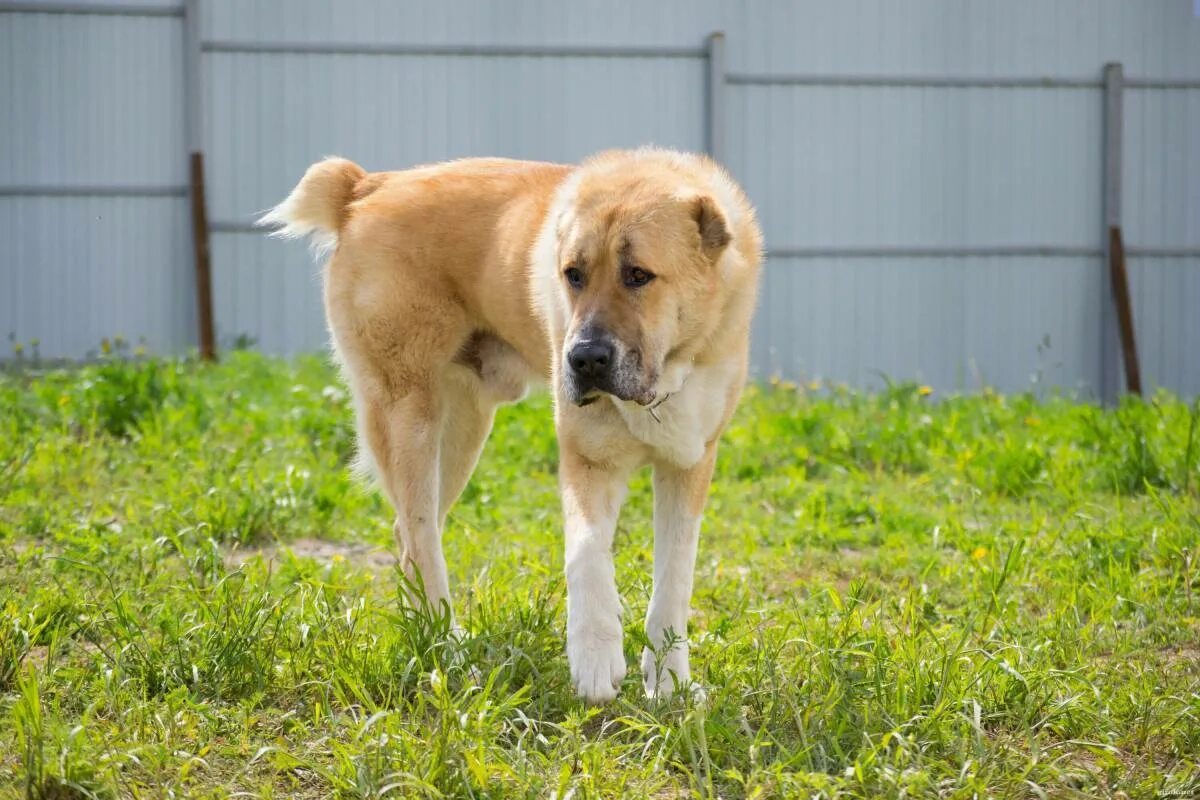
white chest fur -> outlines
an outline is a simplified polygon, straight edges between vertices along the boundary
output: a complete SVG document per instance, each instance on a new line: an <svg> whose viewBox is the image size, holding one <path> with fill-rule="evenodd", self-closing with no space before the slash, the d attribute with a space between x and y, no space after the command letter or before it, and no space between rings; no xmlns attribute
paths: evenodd
<svg viewBox="0 0 1200 800"><path fill-rule="evenodd" d="M633 402L613 400L630 432L634 437L654 450L657 456L678 466L686 468L696 464L704 454L706 443L713 438L724 415L730 385L739 374L738 363L731 361L695 368L685 378L681 387L651 413L649 409Z"/></svg>

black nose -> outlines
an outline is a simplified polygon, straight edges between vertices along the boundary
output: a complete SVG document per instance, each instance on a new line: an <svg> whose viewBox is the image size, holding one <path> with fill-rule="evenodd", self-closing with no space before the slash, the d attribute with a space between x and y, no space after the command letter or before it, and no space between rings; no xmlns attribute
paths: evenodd
<svg viewBox="0 0 1200 800"><path fill-rule="evenodd" d="M607 373L613 360L614 349L611 343L603 340L589 340L576 343L568 353L568 361L573 372L580 376L596 378Z"/></svg>

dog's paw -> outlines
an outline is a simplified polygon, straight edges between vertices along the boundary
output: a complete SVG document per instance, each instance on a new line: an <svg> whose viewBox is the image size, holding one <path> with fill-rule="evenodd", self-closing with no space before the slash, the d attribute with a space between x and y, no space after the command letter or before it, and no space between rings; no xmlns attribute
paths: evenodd
<svg viewBox="0 0 1200 800"><path fill-rule="evenodd" d="M609 702L617 697L626 671L620 627L614 631L598 631L586 628L568 633L568 657L573 685L577 694L589 703L597 704Z"/></svg>
<svg viewBox="0 0 1200 800"><path fill-rule="evenodd" d="M698 693L703 697L703 689L691 681L688 652L685 646L677 645L664 654L656 654L651 648L644 648L641 661L643 684L647 697L652 699L671 697L677 693L693 695Z"/></svg>

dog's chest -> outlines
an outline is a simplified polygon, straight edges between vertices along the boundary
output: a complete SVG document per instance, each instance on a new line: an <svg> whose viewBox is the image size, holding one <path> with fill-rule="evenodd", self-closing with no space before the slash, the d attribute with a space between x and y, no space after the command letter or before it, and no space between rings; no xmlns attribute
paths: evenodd
<svg viewBox="0 0 1200 800"><path fill-rule="evenodd" d="M617 401L618 410L633 437L650 447L658 457L684 468L693 466L703 457L706 445L716 434L724 414L731 383L738 375L737 364L730 363L697 368L688 376L681 389L653 410L631 403Z"/></svg>

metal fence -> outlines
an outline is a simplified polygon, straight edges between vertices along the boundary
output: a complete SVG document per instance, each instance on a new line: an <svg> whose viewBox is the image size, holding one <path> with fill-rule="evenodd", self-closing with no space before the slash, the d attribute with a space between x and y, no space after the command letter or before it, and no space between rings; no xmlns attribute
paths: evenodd
<svg viewBox="0 0 1200 800"><path fill-rule="evenodd" d="M1153 0L1131 16L1129 4L972 4L919 0L899 19L884 4L578 3L424 3L197 0L142 3L0 2L0 66L18 78L0 86L8 142L0 150L0 332L40 339L47 354L81 355L106 335L144 336L152 350L179 351L194 342L195 320L186 191L187 152L206 152L218 334L225 344L244 335L273 353L317 350L325 344L315 270L301 247L266 240L249 225L255 213L282 198L309 162L334 151L381 170L472 153L571 161L605 147L655 143L711 152L734 171L760 209L770 253L752 348L755 371L871 386L885 378L918 379L942 389L1024 389L1035 383L1112 396L1121 378L1105 261L1107 224L1125 227L1143 369L1152 384L1200 394L1200 149L1200 23L1180 0Z"/></svg>
<svg viewBox="0 0 1200 800"><path fill-rule="evenodd" d="M980 116L1003 127L1017 92L1056 122L1063 141L1055 142L1053 128L1009 155L1007 167L1019 171L1022 159L1046 168L1041 148L1059 146L1064 156L1055 172L1040 177L1028 172L1012 184L1003 206L1020 225L958 224L959 230L977 229L978 240L954 241L943 229L929 232L931 243L780 245L777 232L768 251L773 264L794 263L784 278L773 272L757 340L757 363L777 373L830 375L854 385L918 375L941 387L998 386L1011 390L1050 385L1115 397L1124 384L1108 278L1107 228L1124 224L1122 186L1129 168L1124 159L1125 94L1154 92L1160 95L1137 104L1178 104L1181 131L1191 131L1191 141L1164 154L1165 161L1182 157L1181 208L1200 215L1200 114L1195 113L1200 79L1126 78L1121 64L1114 62L1092 77L728 74L727 86L857 91L884 89L934 92L945 103L967 104L966 90L985 90ZM1200 334L1193 310L1200 308L1200 247L1191 239L1139 241L1125 249L1135 266L1142 353L1156 382L1193 395L1200 391ZM942 151L934 168L944 177L948 162L966 172L980 167L961 155ZM938 217L961 215L970 208L969 186L958 184L963 209L951 209L942 196ZM1185 235L1200 235L1200 218L1181 218L1173 228ZM808 308L820 315L805 330L788 308ZM843 149L840 175L850 174L863 154ZM747 168L757 156L744 151L730 160ZM1139 237L1149 234L1143 217L1133 225ZM1075 196L1072 206L1061 207L1064 188ZM957 146L970 145L968 122ZM891 234L901 240L907 237L902 223ZM803 299L815 292L822 297L815 303ZM841 219L854 220L852 207ZM1143 175L1132 181L1144 189Z"/></svg>

